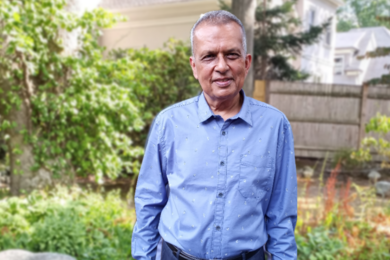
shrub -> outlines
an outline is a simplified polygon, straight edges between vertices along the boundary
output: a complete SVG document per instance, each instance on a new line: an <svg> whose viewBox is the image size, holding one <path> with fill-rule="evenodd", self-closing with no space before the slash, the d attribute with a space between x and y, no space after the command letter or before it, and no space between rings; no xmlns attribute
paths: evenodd
<svg viewBox="0 0 390 260"><path fill-rule="evenodd" d="M0 201L0 250L19 248L39 252L46 251L66 253L82 260L102 260L107 259L114 260L131 259L131 237L134 218L134 212L127 209L124 202L120 200L118 191L110 192L105 198L101 195L88 191L84 191L80 189L59 187L54 192L34 192L26 198L7 198Z"/></svg>
<svg viewBox="0 0 390 260"><path fill-rule="evenodd" d="M371 136L363 139L361 143L362 147L351 155L351 158L355 160L366 161L371 161L372 159L370 152L373 151L377 152L380 157L382 161L381 166L383 168L390 168L390 141L386 140L386 136L390 131L390 117L377 113L377 115L370 119L370 120L366 126L366 133L374 133L380 136L377 138Z"/></svg>
<svg viewBox="0 0 390 260"><path fill-rule="evenodd" d="M344 249L344 245L342 241L337 238L332 238L329 233L331 233L323 227L317 227L307 234L306 236L296 235L296 239L298 251L298 255L300 259L320 260L324 259L335 259L334 256L335 256Z"/></svg>

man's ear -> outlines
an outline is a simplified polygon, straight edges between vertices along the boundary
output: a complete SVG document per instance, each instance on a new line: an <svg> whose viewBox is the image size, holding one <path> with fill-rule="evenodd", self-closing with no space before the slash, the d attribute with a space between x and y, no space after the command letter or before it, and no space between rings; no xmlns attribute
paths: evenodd
<svg viewBox="0 0 390 260"><path fill-rule="evenodd" d="M193 74L195 78L195 79L199 79L198 78L197 72L195 64L195 59L192 55L190 58L190 63L193 73Z"/></svg>
<svg viewBox="0 0 390 260"><path fill-rule="evenodd" d="M252 62L252 58L251 54L247 54L245 60L245 68L247 74L248 72Z"/></svg>

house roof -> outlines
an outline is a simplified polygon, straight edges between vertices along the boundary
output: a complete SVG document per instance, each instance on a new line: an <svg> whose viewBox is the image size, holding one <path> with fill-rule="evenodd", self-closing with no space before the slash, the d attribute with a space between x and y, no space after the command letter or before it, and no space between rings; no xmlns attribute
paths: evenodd
<svg viewBox="0 0 390 260"><path fill-rule="evenodd" d="M360 42L366 34L366 32L354 32L348 31L350 32L337 33L336 35L335 48L338 49L348 49L350 48L355 49L357 50Z"/></svg>
<svg viewBox="0 0 390 260"><path fill-rule="evenodd" d="M338 7L343 5L345 3L343 1L339 0L327 0L330 2L334 4Z"/></svg>
<svg viewBox="0 0 390 260"><path fill-rule="evenodd" d="M101 2L99 6L106 9L120 9L134 7L150 5L164 4L171 3L186 2L195 1L197 0L101 0Z"/></svg>
<svg viewBox="0 0 390 260"><path fill-rule="evenodd" d="M350 49L352 48L358 51L353 54L353 59L350 64L346 64L345 71L359 71L363 72L363 81L367 81L374 78L377 78L389 71L384 68L386 64L390 64L390 57L388 56L359 60L355 57L363 56L368 52L374 50L379 47L390 47L390 31L385 27L371 27L367 28L360 28L349 30L351 31L336 34L335 50Z"/></svg>
<svg viewBox="0 0 390 260"><path fill-rule="evenodd" d="M359 51L358 55L364 55L366 52L371 51L379 47L390 47L390 31L385 27L370 27L366 28L362 28L352 29L348 32L336 33L335 49L347 49L351 48Z"/></svg>
<svg viewBox="0 0 390 260"><path fill-rule="evenodd" d="M382 27L374 27L360 28L352 29L347 33L372 33L374 38L377 45L377 47L389 47L390 45L390 29L389 31L386 27L380 26Z"/></svg>

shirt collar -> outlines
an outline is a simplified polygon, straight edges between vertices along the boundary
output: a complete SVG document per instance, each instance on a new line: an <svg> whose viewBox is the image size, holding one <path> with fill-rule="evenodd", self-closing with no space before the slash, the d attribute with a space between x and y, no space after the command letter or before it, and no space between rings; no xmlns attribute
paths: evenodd
<svg viewBox="0 0 390 260"><path fill-rule="evenodd" d="M252 126L252 121L250 109L250 102L248 98L246 96L243 90L241 90L240 93L243 97L243 103L241 108L238 114L237 114L231 118L233 120L239 118L240 118L244 121L251 126ZM202 92L198 100L198 115L200 123L202 123L209 119L210 117L214 116L214 114L211 110L206 100L203 92Z"/></svg>

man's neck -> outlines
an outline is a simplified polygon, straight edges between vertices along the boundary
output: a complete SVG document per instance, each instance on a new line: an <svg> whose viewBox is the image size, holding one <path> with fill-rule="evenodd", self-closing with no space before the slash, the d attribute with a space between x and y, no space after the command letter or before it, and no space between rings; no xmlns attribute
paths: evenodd
<svg viewBox="0 0 390 260"><path fill-rule="evenodd" d="M243 103L243 97L240 92L232 99L222 100L213 99L210 97L205 93L204 94L206 100L210 108L213 112L216 115L220 115L224 120L225 121L239 113Z"/></svg>

